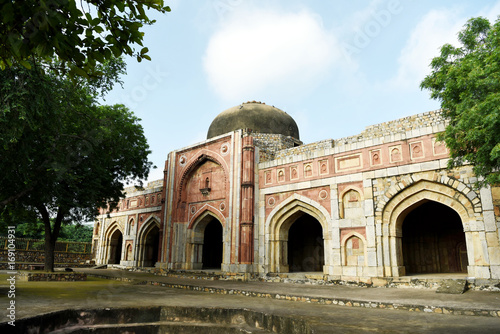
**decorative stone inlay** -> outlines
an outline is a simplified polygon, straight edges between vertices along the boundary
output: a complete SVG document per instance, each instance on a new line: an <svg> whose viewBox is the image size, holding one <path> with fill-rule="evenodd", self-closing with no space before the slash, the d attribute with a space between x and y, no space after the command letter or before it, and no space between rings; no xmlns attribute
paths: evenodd
<svg viewBox="0 0 500 334"><path fill-rule="evenodd" d="M284 182L285 180L285 176L284 169L279 169L278 172L278 182Z"/></svg>
<svg viewBox="0 0 500 334"><path fill-rule="evenodd" d="M293 166L291 167L290 168L290 173L291 177L290 175L291 180L295 180L299 178L298 172L298 168L297 166Z"/></svg>
<svg viewBox="0 0 500 334"><path fill-rule="evenodd" d="M404 161L403 160L401 145L396 145L398 146L389 147L390 157L390 161L391 163Z"/></svg>
<svg viewBox="0 0 500 334"><path fill-rule="evenodd" d="M220 203L219 207L220 211L224 211L226 207L225 203L223 202L221 203Z"/></svg>
<svg viewBox="0 0 500 334"><path fill-rule="evenodd" d="M228 154L229 152L229 144L227 143L225 143L221 146L220 151L223 156L224 156Z"/></svg>
<svg viewBox="0 0 500 334"><path fill-rule="evenodd" d="M269 197L268 200L268 206L273 207L276 203L276 201L274 197Z"/></svg>
<svg viewBox="0 0 500 334"><path fill-rule="evenodd" d="M179 163L181 167L182 165L182 167L186 165L187 161L187 157L184 155L182 155L179 159Z"/></svg>
<svg viewBox="0 0 500 334"><path fill-rule="evenodd" d="M319 164L320 175L325 175L329 173L329 169L328 160L325 159L325 160L320 161Z"/></svg>
<svg viewBox="0 0 500 334"><path fill-rule="evenodd" d="M375 150L370 151L370 162L371 166L377 166L382 165L383 162L382 161L381 150L379 149Z"/></svg>
<svg viewBox="0 0 500 334"><path fill-rule="evenodd" d="M190 210L191 214L197 213L196 212L196 206L194 205L193 204L190 208Z"/></svg>
<svg viewBox="0 0 500 334"><path fill-rule="evenodd" d="M337 171L345 171L354 170L362 168L362 158L361 153L357 154L336 158L335 157L335 162Z"/></svg>
<svg viewBox="0 0 500 334"><path fill-rule="evenodd" d="M310 163L306 164L304 164L304 176L307 177L312 177L313 172L312 171L312 164Z"/></svg>
<svg viewBox="0 0 500 334"><path fill-rule="evenodd" d="M328 192L325 190L321 190L319 194L319 198L322 200L323 200L327 199L328 195Z"/></svg>
<svg viewBox="0 0 500 334"><path fill-rule="evenodd" d="M411 157L412 160L415 159L423 158L425 156L424 151L423 142L421 141L416 142L410 143L410 147Z"/></svg>
<svg viewBox="0 0 500 334"><path fill-rule="evenodd" d="M272 180L271 171L266 171L265 174L265 182L266 186L267 184L271 184L272 182Z"/></svg>
<svg viewBox="0 0 500 334"><path fill-rule="evenodd" d="M433 143L433 154L436 155L440 155L447 154L448 151L446 146L444 142L436 140L434 137L432 141Z"/></svg>

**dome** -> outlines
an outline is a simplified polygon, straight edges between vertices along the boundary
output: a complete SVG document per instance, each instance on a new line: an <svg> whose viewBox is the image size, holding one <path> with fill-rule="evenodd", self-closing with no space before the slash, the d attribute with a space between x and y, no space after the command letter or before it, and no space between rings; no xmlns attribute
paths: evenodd
<svg viewBox="0 0 500 334"><path fill-rule="evenodd" d="M261 102L251 101L228 109L219 114L212 122L208 130L207 139L209 139L239 129L250 129L254 132L258 133L275 134L279 134L292 137L299 140L299 133L297 124L292 117L285 112L273 106L267 105Z"/></svg>

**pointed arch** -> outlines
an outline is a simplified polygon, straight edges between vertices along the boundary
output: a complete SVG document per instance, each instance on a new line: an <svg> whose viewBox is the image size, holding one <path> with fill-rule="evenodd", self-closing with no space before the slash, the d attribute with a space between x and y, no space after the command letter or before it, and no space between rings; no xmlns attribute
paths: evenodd
<svg viewBox="0 0 500 334"><path fill-rule="evenodd" d="M298 194L294 194L275 207L271 212L266 220L266 254L267 252L266 262L267 270L271 272L289 272L288 259L288 235L290 228L295 221L304 215L308 215L315 219L322 227L323 249L330 249L331 237L329 230L329 223L331 220L331 216L327 210L320 204L304 196ZM324 252L324 260L323 273L331 262L330 256L330 252Z"/></svg>
<svg viewBox="0 0 500 334"><path fill-rule="evenodd" d="M159 229L161 227L160 224L160 218L155 215L151 215L146 219L137 232L138 238L136 239L141 240L148 231L150 229L156 225Z"/></svg>
<svg viewBox="0 0 500 334"><path fill-rule="evenodd" d="M365 237L361 234L355 231L351 231L341 238L341 247L342 263L344 266L348 265L348 255L349 257L347 243L351 238L358 238L362 243L363 248L362 249L362 254L364 262L362 265L366 265L367 243Z"/></svg>
<svg viewBox="0 0 500 334"><path fill-rule="evenodd" d="M123 230L120 224L119 225L117 221L113 221L106 230L105 235L105 249L104 253L105 259L104 258L105 263L110 264L120 264L122 258L123 242Z"/></svg>
<svg viewBox="0 0 500 334"><path fill-rule="evenodd" d="M209 204L204 204L195 214L190 220L188 227L188 230L193 228L196 224L207 215L213 215L223 226L225 229L225 221L226 219L220 211L220 210L216 208Z"/></svg>
<svg viewBox="0 0 500 334"><path fill-rule="evenodd" d="M149 262L154 260L155 256L159 261L158 255L160 246L159 239L159 234L161 230L161 226L159 218L154 215L152 215L141 225L137 233L135 253L136 254L135 258L137 261L137 265L141 267L146 266L152 266ZM148 240L148 236L157 230L158 240ZM153 259L149 259L148 256L152 249L153 255L152 253ZM152 241L155 244L151 244Z"/></svg>
<svg viewBox="0 0 500 334"><path fill-rule="evenodd" d="M467 195L448 185L433 181L427 180L420 180L406 187L396 194L392 196L383 209L377 221L382 227L382 239L384 270L385 276L400 276L406 274L403 263L402 248L402 225L407 215L419 206L427 202L432 201L443 204L456 212L460 218L465 235L468 260L468 264L481 265L486 265L487 254L482 250L480 236L475 230L477 223L475 215L475 204L471 200L472 195ZM473 266L469 266L469 273L475 272Z"/></svg>
<svg viewBox="0 0 500 334"><path fill-rule="evenodd" d="M322 226L324 233L328 231L328 223L331 219L331 216L327 209L315 201L307 197L297 194L292 195L277 205L270 213L266 220L266 229L268 234L272 234L279 230L284 221L287 218L299 211L309 214L318 220Z"/></svg>
<svg viewBox="0 0 500 334"><path fill-rule="evenodd" d="M474 208L480 209L482 206L481 202L476 192L471 188L459 180L450 178L441 172L434 171L420 174L409 175L402 177L400 181L389 188L385 193L385 199L380 200L377 204L376 211L380 211L388 204L392 201L393 197L397 196L406 189L422 182L426 182L434 184L439 184L445 186L450 191L456 191L464 195ZM473 199L475 203L472 203Z"/></svg>
<svg viewBox="0 0 500 334"><path fill-rule="evenodd" d="M462 193L448 186L438 183L426 180L422 180L406 188L391 198L382 211L382 223L389 226L389 231L390 235L397 235L401 227L402 221L409 211L408 209L425 200L432 200L444 204L448 206L458 213L464 226L464 231L470 231L470 222L475 220L474 206L468 197Z"/></svg>
<svg viewBox="0 0 500 334"><path fill-rule="evenodd" d="M185 187L191 173L196 170L199 166L203 165L207 161L211 161L219 165L223 169L224 173L224 183L227 184L227 179L229 168L225 160L221 156L214 152L203 149L197 154L187 162L178 183L178 189L179 199L183 198L182 197L182 193Z"/></svg>
<svg viewBox="0 0 500 334"><path fill-rule="evenodd" d="M222 249L218 250L221 259L221 263L225 263L225 253L224 249L228 247L225 236L226 232L225 223L225 218L215 210L206 207L205 210L200 210L200 212L192 222L188 229L186 248L186 269L202 269L203 267L204 252L209 251L203 248L206 242L205 237L207 226L215 221L215 224L220 224L221 228L219 231L221 235L214 236L222 242Z"/></svg>
<svg viewBox="0 0 500 334"><path fill-rule="evenodd" d="M122 234L122 236L124 232L121 226L117 221L113 221L108 227L105 232L105 234L104 236L107 241L111 235L117 230L119 230Z"/></svg>

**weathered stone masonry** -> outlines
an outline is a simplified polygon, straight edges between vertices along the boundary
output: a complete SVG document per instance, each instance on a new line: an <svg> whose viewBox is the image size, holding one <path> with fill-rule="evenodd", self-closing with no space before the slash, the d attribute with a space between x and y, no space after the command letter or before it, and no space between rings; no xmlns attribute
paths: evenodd
<svg viewBox="0 0 500 334"><path fill-rule="evenodd" d="M170 153L165 165L165 178L137 192L129 190L118 211L101 217L97 223L94 243L98 250L97 263L114 263L126 266L152 266L173 270L184 269L213 269L228 273L250 273L259 274L315 271L326 279L367 282L378 277L398 277L416 273L461 273L469 278L500 279L500 192L498 187L477 189L471 166L447 170L448 150L444 144L436 140L436 134L444 130L446 123L438 110L368 127L359 135L335 140L331 139L304 145L299 138L294 121L276 108L252 101L230 109L213 121L220 134L226 126L227 133L214 136L203 142ZM246 128L239 123L238 114L250 112L260 116L249 120ZM271 134L274 109L283 123ZM264 127L258 122L263 114L267 122Z"/></svg>

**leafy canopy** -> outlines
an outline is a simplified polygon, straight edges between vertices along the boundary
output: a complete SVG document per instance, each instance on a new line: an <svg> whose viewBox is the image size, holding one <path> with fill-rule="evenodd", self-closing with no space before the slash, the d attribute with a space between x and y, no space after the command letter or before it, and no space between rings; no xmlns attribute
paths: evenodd
<svg viewBox="0 0 500 334"><path fill-rule="evenodd" d="M151 164L148 160L149 148L140 120L123 105L99 105L97 98L102 89L109 89L114 78L124 71L124 63L117 59L110 67L105 64L107 76L96 81L82 79L76 83L67 76L39 68L28 69L21 66L13 66L0 72L0 173L0 220L10 225L25 221L35 222L40 219L44 224L46 270L52 270L54 245L61 232L61 224L92 221L100 208L106 208L109 202L114 206L122 196L123 183L147 178Z"/></svg>
<svg viewBox="0 0 500 334"><path fill-rule="evenodd" d="M76 224L69 224L65 225L62 225L58 241L90 242L92 241L93 227L88 225ZM29 222L17 224L15 229L16 237L17 238L40 239L44 239L44 223L40 221L34 222ZM0 231L0 235L4 236L8 233L1 233Z"/></svg>
<svg viewBox="0 0 500 334"><path fill-rule="evenodd" d="M4 69L15 64L20 64L29 69L33 64L33 60L43 63L56 59L64 65L60 70L64 71L68 69L71 77L101 75L95 65L123 55L135 56L139 62L145 59L150 60L147 47L143 47L143 26L152 24L156 21L149 18L147 11L151 10L163 13L169 12L170 8L164 5L163 0L87 0L83 1L65 0L1 0L0 5L0 68ZM134 46L141 46L140 52L135 50Z"/></svg>
<svg viewBox="0 0 500 334"><path fill-rule="evenodd" d="M431 63L432 71L421 83L421 88L430 90L432 98L440 101L443 112L449 123L441 137L446 143L451 152L450 167L471 163L475 173L484 179L478 183L500 184L500 24L500 17L493 26L487 19L479 17L470 19L458 35L461 46L457 47L447 44L442 47L440 56L433 59Z"/></svg>

